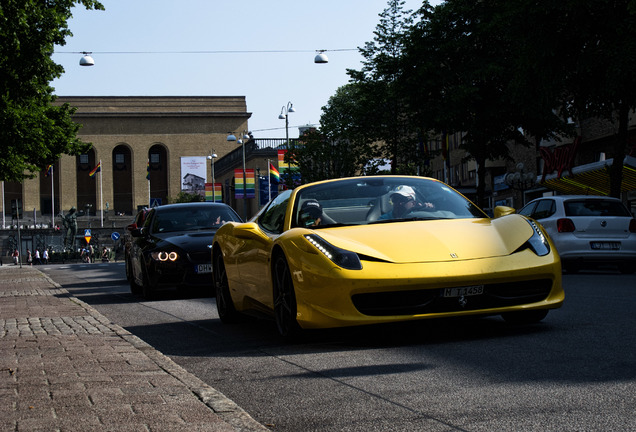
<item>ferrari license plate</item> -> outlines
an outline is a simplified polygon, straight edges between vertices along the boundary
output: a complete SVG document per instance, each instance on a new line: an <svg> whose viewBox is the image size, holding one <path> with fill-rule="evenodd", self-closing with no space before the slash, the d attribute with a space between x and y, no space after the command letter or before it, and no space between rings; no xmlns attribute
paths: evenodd
<svg viewBox="0 0 636 432"><path fill-rule="evenodd" d="M195 266L195 272L199 274L211 273L212 271L212 265L210 264L200 264Z"/></svg>
<svg viewBox="0 0 636 432"><path fill-rule="evenodd" d="M443 297L453 297L470 296L479 295L483 294L484 290L484 285L477 285L475 286L455 287L451 288L447 288L443 289Z"/></svg>
<svg viewBox="0 0 636 432"><path fill-rule="evenodd" d="M619 242L591 242L590 245L591 245L591 249L596 250L620 250L621 248L621 243Z"/></svg>

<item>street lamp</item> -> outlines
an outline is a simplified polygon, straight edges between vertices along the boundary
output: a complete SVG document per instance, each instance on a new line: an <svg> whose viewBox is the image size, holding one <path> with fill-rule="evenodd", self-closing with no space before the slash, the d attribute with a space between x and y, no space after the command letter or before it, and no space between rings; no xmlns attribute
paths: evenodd
<svg viewBox="0 0 636 432"><path fill-rule="evenodd" d="M238 139L238 142L234 133L229 133L227 137L227 141L237 141L237 143L242 145L242 164L243 184L244 216L244 220L247 220L247 209L246 186L246 169L245 146L245 142L250 140L250 135L246 129L243 133L242 138Z"/></svg>
<svg viewBox="0 0 636 432"><path fill-rule="evenodd" d="M288 114L295 112L295 110L292 103L288 101L287 105L281 108L281 112L278 118L285 120L286 142L286 149L289 154L288 156L292 155L290 146L289 137L289 121ZM288 163L288 185L291 189L293 185L291 170L291 165L292 164Z"/></svg>
<svg viewBox="0 0 636 432"><path fill-rule="evenodd" d="M90 54L92 53L88 52L83 52L84 56L80 59L80 63L79 61L80 66L92 66L95 64L93 59Z"/></svg>
<svg viewBox="0 0 636 432"><path fill-rule="evenodd" d="M214 159L218 157L217 154L212 151L212 152L208 157L207 155L207 159L211 161L211 174L212 180L213 202L215 202L215 184L214 163Z"/></svg>

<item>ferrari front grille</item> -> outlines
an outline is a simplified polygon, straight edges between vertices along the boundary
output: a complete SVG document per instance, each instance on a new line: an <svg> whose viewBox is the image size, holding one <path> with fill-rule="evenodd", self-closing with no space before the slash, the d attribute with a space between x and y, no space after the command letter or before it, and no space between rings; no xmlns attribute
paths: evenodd
<svg viewBox="0 0 636 432"><path fill-rule="evenodd" d="M371 316L409 315L477 310L534 303L546 299L551 291L552 283L550 279L535 280L484 285L483 294L463 297L443 297L444 288L358 294L352 296L353 304L360 313Z"/></svg>

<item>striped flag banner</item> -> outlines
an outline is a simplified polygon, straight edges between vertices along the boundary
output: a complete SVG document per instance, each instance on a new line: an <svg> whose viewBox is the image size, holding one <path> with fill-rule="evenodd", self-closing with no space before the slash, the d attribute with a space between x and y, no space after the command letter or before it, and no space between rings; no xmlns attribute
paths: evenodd
<svg viewBox="0 0 636 432"><path fill-rule="evenodd" d="M215 183L214 186L214 201L217 202L223 202L222 191L222 183Z"/></svg>
<svg viewBox="0 0 636 432"><path fill-rule="evenodd" d="M243 173L242 169L235 169L234 173L235 183L235 199L242 199L243 197Z"/></svg>
<svg viewBox="0 0 636 432"><path fill-rule="evenodd" d="M246 169L246 198L255 198L255 170L253 169Z"/></svg>
<svg viewBox="0 0 636 432"><path fill-rule="evenodd" d="M295 164L291 163L286 163L285 160L285 155L287 151L287 150L283 149L282 150L278 150L278 165L279 171L285 170L289 170L293 171L298 170L298 166Z"/></svg>

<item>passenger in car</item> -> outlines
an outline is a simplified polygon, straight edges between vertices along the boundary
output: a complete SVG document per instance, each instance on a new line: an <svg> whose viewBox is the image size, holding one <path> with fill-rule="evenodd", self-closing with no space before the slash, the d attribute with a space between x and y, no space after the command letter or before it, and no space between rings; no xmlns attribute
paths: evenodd
<svg viewBox="0 0 636 432"><path fill-rule="evenodd" d="M315 199L311 199L304 202L301 207L299 214L299 222L301 226L306 227L318 226L321 222L323 217L322 208L321 204Z"/></svg>

